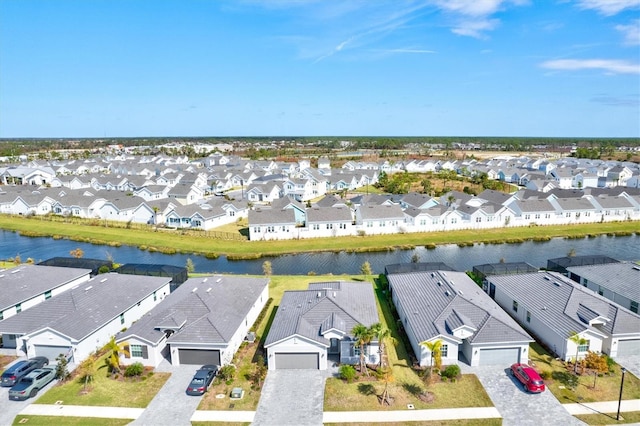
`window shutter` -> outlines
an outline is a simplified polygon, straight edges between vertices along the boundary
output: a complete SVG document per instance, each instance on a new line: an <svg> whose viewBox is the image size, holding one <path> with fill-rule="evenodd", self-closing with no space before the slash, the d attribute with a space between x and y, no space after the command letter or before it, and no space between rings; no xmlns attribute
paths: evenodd
<svg viewBox="0 0 640 426"><path fill-rule="evenodd" d="M142 352L142 358L144 359L148 359L148 347L147 345L143 345L141 346Z"/></svg>
<svg viewBox="0 0 640 426"><path fill-rule="evenodd" d="M125 345L124 348L124 354L125 358L130 358L130 347L129 345Z"/></svg>

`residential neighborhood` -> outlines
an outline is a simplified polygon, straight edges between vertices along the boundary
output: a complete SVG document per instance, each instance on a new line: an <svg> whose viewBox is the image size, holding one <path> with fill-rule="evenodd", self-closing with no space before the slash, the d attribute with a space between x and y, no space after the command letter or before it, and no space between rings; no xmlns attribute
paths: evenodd
<svg viewBox="0 0 640 426"><path fill-rule="evenodd" d="M101 221L115 221L180 229L210 230L246 219L249 240L277 240L358 236L504 227L538 226L640 220L640 169L637 163L581 159L569 157L552 160L543 157L505 156L484 160L455 160L347 161L337 168L332 167L329 157L319 157L315 169L305 157L293 162L248 159L217 152L208 157L191 160L187 157L137 156L124 152L83 160L37 160L0 166L0 213L27 216L55 215ZM509 194L487 189L475 195L466 192L450 191L439 196L412 192L404 194L352 194L376 184L383 175L434 172L434 180L441 171L465 178L481 177L513 185Z"/></svg>

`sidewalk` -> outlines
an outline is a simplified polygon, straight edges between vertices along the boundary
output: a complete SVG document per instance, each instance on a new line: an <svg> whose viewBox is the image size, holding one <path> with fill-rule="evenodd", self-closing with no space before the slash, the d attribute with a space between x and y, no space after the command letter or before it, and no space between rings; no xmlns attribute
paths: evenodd
<svg viewBox="0 0 640 426"><path fill-rule="evenodd" d="M439 409L415 410L376 411L326 412L323 413L323 423L342 423L363 422L367 423L380 422L397 422L451 420L458 419L471 419L502 418L496 407L473 407L471 408Z"/></svg>
<svg viewBox="0 0 640 426"><path fill-rule="evenodd" d="M212 422L243 423L250 423L254 421L255 411L230 411L196 410L190 420L192 422Z"/></svg>
<svg viewBox="0 0 640 426"><path fill-rule="evenodd" d="M563 407L572 415L592 414L601 413L617 413L618 407L618 401L607 401L603 402L581 403L563 404ZM640 411L640 399L634 400L622 400L620 412L625 412Z"/></svg>
<svg viewBox="0 0 640 426"><path fill-rule="evenodd" d="M136 419L144 412L144 408L108 407L95 406L57 405L31 404L24 409L18 414L23 415L59 416L80 417L113 418L126 419Z"/></svg>

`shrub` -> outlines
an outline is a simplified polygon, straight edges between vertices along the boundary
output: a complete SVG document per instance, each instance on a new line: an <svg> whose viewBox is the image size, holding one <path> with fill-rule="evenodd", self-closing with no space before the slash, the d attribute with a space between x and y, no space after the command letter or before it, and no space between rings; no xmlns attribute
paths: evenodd
<svg viewBox="0 0 640 426"><path fill-rule="evenodd" d="M544 370L540 372L540 377L544 380L549 380L551 377L551 372L547 370Z"/></svg>
<svg viewBox="0 0 640 426"><path fill-rule="evenodd" d="M219 374L220 377L223 381L228 382L232 381L235 376L236 371L236 367L230 364L220 367Z"/></svg>
<svg viewBox="0 0 640 426"><path fill-rule="evenodd" d="M340 377L350 383L350 382L354 380L356 376L356 372L355 368L351 365L345 364L340 366L339 371Z"/></svg>
<svg viewBox="0 0 640 426"><path fill-rule="evenodd" d="M460 375L460 367L457 365L449 365L443 370L441 374L442 376L451 379L453 379Z"/></svg>
<svg viewBox="0 0 640 426"><path fill-rule="evenodd" d="M126 367L126 368L124 373L125 377L129 377L140 376L144 371L144 367L142 363L138 362L136 362Z"/></svg>

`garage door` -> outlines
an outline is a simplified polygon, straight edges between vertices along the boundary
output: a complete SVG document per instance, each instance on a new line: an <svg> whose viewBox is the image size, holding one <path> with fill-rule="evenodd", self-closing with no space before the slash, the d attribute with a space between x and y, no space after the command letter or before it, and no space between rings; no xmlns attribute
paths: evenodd
<svg viewBox="0 0 640 426"><path fill-rule="evenodd" d="M180 364L201 365L209 364L216 365L221 365L220 360L220 350L208 350L186 349L178 349L179 355Z"/></svg>
<svg viewBox="0 0 640 426"><path fill-rule="evenodd" d="M635 355L640 354L640 339L633 340L618 340L618 347L617 356L624 356Z"/></svg>
<svg viewBox="0 0 640 426"><path fill-rule="evenodd" d="M36 356L43 356L49 359L50 364L56 363L56 359L60 354L64 354L66 356L72 356L71 347L59 346L35 345L34 346ZM69 359L70 363L73 359Z"/></svg>
<svg viewBox="0 0 640 426"><path fill-rule="evenodd" d="M318 353L275 353L276 364L275 369L319 369Z"/></svg>
<svg viewBox="0 0 640 426"><path fill-rule="evenodd" d="M507 366L520 361L519 360L520 348L501 348L499 349L481 349L480 354L479 365L503 365Z"/></svg>

